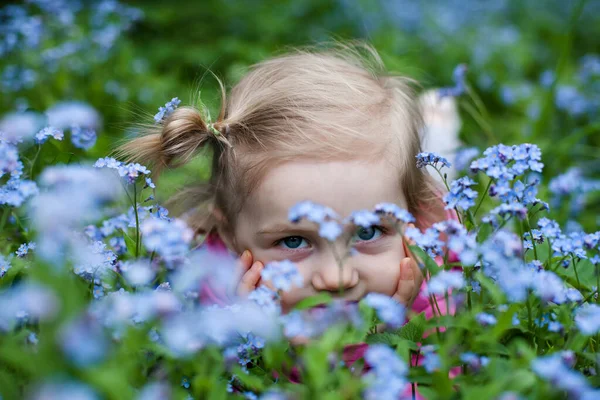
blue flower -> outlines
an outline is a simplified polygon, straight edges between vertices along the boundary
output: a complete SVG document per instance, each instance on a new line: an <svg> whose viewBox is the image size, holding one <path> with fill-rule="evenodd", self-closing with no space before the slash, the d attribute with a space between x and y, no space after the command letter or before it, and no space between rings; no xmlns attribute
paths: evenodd
<svg viewBox="0 0 600 400"><path fill-rule="evenodd" d="M260 307L264 310L268 312L279 312L279 306L277 302L280 296L274 291L264 286L260 286L249 294L248 299L256 303Z"/></svg>
<svg viewBox="0 0 600 400"><path fill-rule="evenodd" d="M587 304L580 307L576 310L575 317L575 323L580 331L585 335L592 336L600 332L600 306L593 304Z"/></svg>
<svg viewBox="0 0 600 400"><path fill-rule="evenodd" d="M417 160L417 168L422 168L429 165L437 169L439 164L441 164L439 168L446 167L450 167L451 163L445 158L437 154L430 152L421 152L416 156Z"/></svg>
<svg viewBox="0 0 600 400"><path fill-rule="evenodd" d="M375 309L380 320L392 328L398 328L403 325L405 318L405 310L403 306L391 297L377 293L370 293L362 300L371 308Z"/></svg>
<svg viewBox="0 0 600 400"><path fill-rule="evenodd" d="M427 286L424 292L425 296L434 295L443 295L450 290L459 290L465 287L465 280L463 276L462 272L454 271L441 271L434 276L427 282Z"/></svg>
<svg viewBox="0 0 600 400"><path fill-rule="evenodd" d="M31 397L32 400L53 399L67 399L90 400L100 400L101 398L97 392L96 392L90 387L82 383L74 381L60 381L58 382L49 382L38 385ZM141 397L148 400L151 397Z"/></svg>
<svg viewBox="0 0 600 400"><path fill-rule="evenodd" d="M372 369L362 377L368 386L364 394L364 398L369 400L374 399L395 399L399 398L407 383L406 377L408 370L405 362L390 347L380 344L370 345L364 355L365 360Z"/></svg>
<svg viewBox="0 0 600 400"><path fill-rule="evenodd" d="M490 215L494 216L498 215L502 217L510 217L515 216L520 219L525 219L527 215L527 208L523 205L519 203L515 203L507 204L503 203L498 206L490 211Z"/></svg>
<svg viewBox="0 0 600 400"><path fill-rule="evenodd" d="M406 223L410 223L415 221L415 218L406 210L392 203L379 203L374 207L375 213L379 214L388 215L399 221Z"/></svg>
<svg viewBox="0 0 600 400"><path fill-rule="evenodd" d="M0 187L0 204L6 204L15 207L19 207L24 204L26 200L37 195L39 192L38 188L35 182L29 180L12 177L8 180L6 184Z"/></svg>
<svg viewBox="0 0 600 400"><path fill-rule="evenodd" d="M180 264L184 261L194 234L193 232L182 220L176 219L169 221L157 218L153 216L145 220L141 224L140 230L142 234L142 240L147 249L151 251L155 251L165 262L168 267L172 268Z"/></svg>
<svg viewBox="0 0 600 400"><path fill-rule="evenodd" d="M29 243L24 243L20 245L17 251L15 252L18 257L22 258L26 256L28 254L29 250L34 250L36 246L36 242L27 242Z"/></svg>
<svg viewBox="0 0 600 400"><path fill-rule="evenodd" d="M481 312L476 315L476 319L479 324L485 327L486 326L494 325L498 322L495 316L487 313Z"/></svg>
<svg viewBox="0 0 600 400"><path fill-rule="evenodd" d="M38 132L35 136L35 140L37 144L42 144L50 137L60 141L64 139L64 135L63 131L50 126L44 128Z"/></svg>
<svg viewBox="0 0 600 400"><path fill-rule="evenodd" d="M155 114L154 119L156 124L160 123L170 115L174 112L181 102L177 97L173 97L170 101L166 103L164 107L159 107L159 111Z"/></svg>
<svg viewBox="0 0 600 400"><path fill-rule="evenodd" d="M428 373L433 373L441 368L441 359L439 355L434 350L434 346L432 345L421 346L421 351L423 355L422 365Z"/></svg>
<svg viewBox="0 0 600 400"><path fill-rule="evenodd" d="M71 126L71 141L74 146L81 149L87 150L95 145L97 138L96 131L92 129L86 128L82 128L78 126Z"/></svg>
<svg viewBox="0 0 600 400"><path fill-rule="evenodd" d="M469 352L465 352L460 355L460 360L467 365L475 372L479 371L483 367L487 366L489 363L489 358L483 356L479 356L473 353Z"/></svg>
<svg viewBox="0 0 600 400"><path fill-rule="evenodd" d="M11 267L10 261L0 254L0 278L4 277L4 276Z"/></svg>
<svg viewBox="0 0 600 400"><path fill-rule="evenodd" d="M91 106L87 103L75 101L57 103L46 111L46 115L48 116L48 124L60 130L72 129L72 127L79 127L86 130L96 130L100 128L101 118L99 113Z"/></svg>
<svg viewBox="0 0 600 400"><path fill-rule="evenodd" d="M16 147L6 142L0 141L0 178L7 174L14 178L18 178L21 176L23 169L23 165L19 158L18 151Z"/></svg>
<svg viewBox="0 0 600 400"><path fill-rule="evenodd" d="M475 200L479 193L469 188L476 183L468 177L463 177L456 180L451 183L450 190L444 197L444 201L446 204L445 209L454 209L458 207L466 210L475 205Z"/></svg>
<svg viewBox="0 0 600 400"><path fill-rule="evenodd" d="M319 224L330 219L337 219L338 217L336 213L332 209L310 201L301 201L289 209L288 218L291 222L296 223L303 219Z"/></svg>
<svg viewBox="0 0 600 400"><path fill-rule="evenodd" d="M461 171L467 168L470 164L471 160L480 154L480 150L474 147L470 147L459 150L455 156L454 163L455 168L457 171Z"/></svg>
<svg viewBox="0 0 600 400"><path fill-rule="evenodd" d="M155 277L156 273L149 260L138 259L134 261L128 261L120 263L120 268L127 282L131 285L135 287L145 286L151 283Z"/></svg>
<svg viewBox="0 0 600 400"><path fill-rule="evenodd" d="M405 236L415 241L416 244L425 251L432 257L434 257L442 255L444 243L439 237L439 231L433 228L429 228L423 233L417 228L410 227L405 230Z"/></svg>
<svg viewBox="0 0 600 400"><path fill-rule="evenodd" d="M138 163L130 163L128 164L122 165L117 169L120 176L125 177L128 183L133 184L137 179L141 175L148 175L151 171L144 166Z"/></svg>
<svg viewBox="0 0 600 400"><path fill-rule="evenodd" d="M553 239L559 236L561 232L560 228L557 222L549 219L545 217L543 217L538 220L538 226L540 229L542 235L548 239Z"/></svg>
<svg viewBox="0 0 600 400"><path fill-rule="evenodd" d="M292 286L302 287L303 283L303 278L294 263L288 260L281 261L276 261L268 263L261 272L261 277L265 280L270 281L277 290L287 291L291 290Z"/></svg>
<svg viewBox="0 0 600 400"><path fill-rule="evenodd" d="M550 382L559 389L567 391L569 398L582 398L583 394L592 390L588 382L583 375L571 369L566 360L571 357L569 352L562 352L536 358L532 361L531 368L538 376Z"/></svg>
<svg viewBox="0 0 600 400"><path fill-rule="evenodd" d="M117 170L119 176L124 177L127 183L132 184L136 182L137 178L143 175L148 175L152 172L144 166L138 163L133 163L125 164L110 157L99 158L93 166L97 168L108 168ZM149 177L146 177L146 185L150 187L154 187L154 185Z"/></svg>
<svg viewBox="0 0 600 400"><path fill-rule="evenodd" d="M341 235L342 231L342 227L338 222L334 221L325 221L320 224L319 231L319 236L320 236L330 241L334 241Z"/></svg>
<svg viewBox="0 0 600 400"><path fill-rule="evenodd" d="M527 171L541 172L543 167L541 161L541 151L536 145L530 144L525 144L509 146L500 144L489 148L484 151L484 157L476 160L472 162L470 168L472 172L476 172L480 171L493 178L500 181L511 180L518 176L522 175Z"/></svg>
<svg viewBox="0 0 600 400"><path fill-rule="evenodd" d="M265 343L264 339L256 336L250 332L249 332L242 336L245 340L245 342L238 345L236 349L238 361L240 365L244 366L248 364L251 360L255 356L259 355L261 349L264 348Z"/></svg>
<svg viewBox="0 0 600 400"><path fill-rule="evenodd" d="M87 367L99 363L106 357L108 349L108 342L101 325L94 319L87 316L83 316L71 322L67 325L63 327L60 333L60 345L67 358L77 366L82 367Z"/></svg>
<svg viewBox="0 0 600 400"><path fill-rule="evenodd" d="M466 82L467 64L460 64L455 67L453 72L453 76L454 86L439 89L439 97L451 96L456 97L462 95L466 90Z"/></svg>
<svg viewBox="0 0 600 400"><path fill-rule="evenodd" d="M367 210L361 210L355 211L348 217L348 222L350 222L357 226L363 227L364 228L368 228L372 226L380 223L380 217L374 212Z"/></svg>

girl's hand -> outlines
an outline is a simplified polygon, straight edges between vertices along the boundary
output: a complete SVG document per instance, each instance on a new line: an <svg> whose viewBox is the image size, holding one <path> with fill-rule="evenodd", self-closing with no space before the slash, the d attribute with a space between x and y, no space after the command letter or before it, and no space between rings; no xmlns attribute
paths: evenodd
<svg viewBox="0 0 600 400"><path fill-rule="evenodd" d="M414 258L408 256L410 253L404 241L403 240L404 251L407 256L400 261L400 276L396 292L392 297L409 309L413 306L412 305L419 293L424 277Z"/></svg>
<svg viewBox="0 0 600 400"><path fill-rule="evenodd" d="M240 257L240 266L241 270L238 276L242 276L236 290L237 297L238 296L246 297L247 295L258 287L261 279L261 271L263 270L264 266L262 262L258 261L253 262L253 258L252 254L249 250L245 250Z"/></svg>

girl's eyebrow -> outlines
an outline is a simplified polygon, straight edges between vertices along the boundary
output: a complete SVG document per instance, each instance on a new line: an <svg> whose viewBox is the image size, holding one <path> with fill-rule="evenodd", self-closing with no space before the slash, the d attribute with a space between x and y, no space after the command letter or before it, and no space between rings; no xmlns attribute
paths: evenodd
<svg viewBox="0 0 600 400"><path fill-rule="evenodd" d="M282 224L275 224L277 225L268 226L261 229L256 233L260 235L275 234L279 234L287 232L291 232L291 231L299 233L313 233L317 231L319 227L315 226L314 229L300 227L296 225Z"/></svg>

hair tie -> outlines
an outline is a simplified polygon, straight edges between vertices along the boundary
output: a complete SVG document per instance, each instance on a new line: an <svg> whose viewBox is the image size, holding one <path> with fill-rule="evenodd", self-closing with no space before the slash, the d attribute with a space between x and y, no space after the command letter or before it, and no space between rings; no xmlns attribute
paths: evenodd
<svg viewBox="0 0 600 400"><path fill-rule="evenodd" d="M216 136L220 136L221 134L221 133L214 125L214 123L208 123L207 126L208 130L214 135Z"/></svg>

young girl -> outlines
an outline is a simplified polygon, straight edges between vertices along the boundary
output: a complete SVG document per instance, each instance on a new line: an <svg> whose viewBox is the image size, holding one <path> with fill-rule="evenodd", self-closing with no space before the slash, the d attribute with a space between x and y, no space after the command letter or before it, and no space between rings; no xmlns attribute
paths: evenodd
<svg viewBox="0 0 600 400"><path fill-rule="evenodd" d="M393 227L384 224L365 228L347 228L332 245L342 249L350 239L354 252L340 271L330 243L320 236L316 225L306 221L295 224L288 220L288 210L300 201L308 200L329 207L343 218L356 210L371 210L380 202L394 203L414 214L417 228L423 229L446 217L438 188L425 170L417 168L415 156L420 152L421 115L411 79L388 74L376 52L366 45L362 50L347 47L318 51L298 51L259 63L234 87L226 100L224 87L221 110L215 123L207 122L199 110L192 107L178 107L148 134L125 145L122 150L129 157L152 165L155 171L182 165L204 148L212 149L212 176L200 190L186 192L186 203L194 206L187 219L196 232L207 235L206 246L226 248L240 256L243 269L238 287L239 294L246 294L262 284L261 271L267 262L286 259L293 261L303 277L304 286L281 294L282 311L287 312L303 299L324 291L337 297L341 285L344 300L356 301L373 292L392 296L417 312L431 313L427 297L418 295L424 278Z"/></svg>

